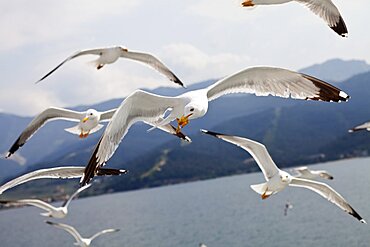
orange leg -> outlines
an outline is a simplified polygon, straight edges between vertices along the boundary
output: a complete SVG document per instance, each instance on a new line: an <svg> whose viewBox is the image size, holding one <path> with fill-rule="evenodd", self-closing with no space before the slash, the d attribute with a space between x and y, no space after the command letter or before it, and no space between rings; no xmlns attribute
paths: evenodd
<svg viewBox="0 0 370 247"><path fill-rule="evenodd" d="M79 136L79 138L84 138L84 134L81 132Z"/></svg>
<svg viewBox="0 0 370 247"><path fill-rule="evenodd" d="M261 196L262 199L264 200L270 197L272 195L267 195L266 193L268 189L266 189L266 190Z"/></svg>
<svg viewBox="0 0 370 247"><path fill-rule="evenodd" d="M245 0L242 4L243 7L251 7L255 6L255 3L254 5L253 0Z"/></svg>

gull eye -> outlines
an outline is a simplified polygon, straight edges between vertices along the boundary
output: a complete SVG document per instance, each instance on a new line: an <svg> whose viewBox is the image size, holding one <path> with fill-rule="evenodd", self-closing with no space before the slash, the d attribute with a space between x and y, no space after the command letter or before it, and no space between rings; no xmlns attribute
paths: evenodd
<svg viewBox="0 0 370 247"><path fill-rule="evenodd" d="M90 113L90 116L94 115L92 114L94 113Z"/></svg>
<svg viewBox="0 0 370 247"><path fill-rule="evenodd" d="M191 107L190 112L193 112L194 110L194 108L192 108Z"/></svg>

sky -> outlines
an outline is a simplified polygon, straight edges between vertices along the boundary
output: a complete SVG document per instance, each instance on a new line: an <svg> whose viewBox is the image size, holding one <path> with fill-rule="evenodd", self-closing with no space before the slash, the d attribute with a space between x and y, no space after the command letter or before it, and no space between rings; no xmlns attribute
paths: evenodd
<svg viewBox="0 0 370 247"><path fill-rule="evenodd" d="M91 104L115 98L125 97L137 88L155 88L159 86L177 86L146 66L123 59L98 71L90 63L96 58L92 56L81 57L67 63L44 81L36 85L34 83L68 56L79 50L118 45L124 46L129 49L152 53L162 60L187 85L209 79L220 78L250 66L264 65L281 67L296 70L334 58L367 60L370 64L370 34L366 25L370 22L370 0L334 0L346 23L349 31L349 38L342 38L335 33L318 17L301 4L295 2L272 6L260 6L250 9L240 7L241 0L188 0L184 1L164 0L149 1L139 0L111 0L107 1L85 0L32 0L0 1L0 69L2 77L0 84L0 111L26 116L34 115L50 106L64 107Z"/></svg>

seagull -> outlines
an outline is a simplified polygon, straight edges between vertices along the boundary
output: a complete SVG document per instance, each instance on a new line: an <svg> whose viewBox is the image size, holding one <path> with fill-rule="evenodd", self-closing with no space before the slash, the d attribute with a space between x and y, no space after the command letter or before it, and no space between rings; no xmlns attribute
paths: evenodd
<svg viewBox="0 0 370 247"><path fill-rule="evenodd" d="M293 208L293 205L288 201L287 201L284 208L284 216L287 216L288 210Z"/></svg>
<svg viewBox="0 0 370 247"><path fill-rule="evenodd" d="M280 170L276 165L264 145L255 141L245 138L234 136L229 136L205 130L201 130L203 133L208 134L240 147L249 153L255 160L262 171L267 182L265 183L250 186L257 193L261 195L262 199L265 199L283 190L288 186L304 188L311 190L317 193L357 219L362 223L367 223L346 201L342 196L327 184L307 179L297 178L284 171Z"/></svg>
<svg viewBox="0 0 370 247"><path fill-rule="evenodd" d="M370 131L370 122L365 122L367 123L364 123L353 128L348 131L348 132L352 133L353 132L364 130Z"/></svg>
<svg viewBox="0 0 370 247"><path fill-rule="evenodd" d="M293 169L296 173L298 173L299 174L294 177L313 180L320 177L325 179L332 180L334 179L334 177L324 170L311 170L306 167L301 167Z"/></svg>
<svg viewBox="0 0 370 247"><path fill-rule="evenodd" d="M59 218L64 218L67 216L68 212L68 207L70 203L73 199L75 197L80 193L91 186L93 184L89 184L85 186L80 188L66 200L65 201L61 207L55 207L41 200L35 199L25 199L9 201L0 201L0 203L4 204L17 206L30 205L40 208L48 212L42 213L41 214L41 215L47 217Z"/></svg>
<svg viewBox="0 0 370 247"><path fill-rule="evenodd" d="M97 111L93 109L88 109L87 111L81 112L61 108L51 107L41 113L33 119L10 148L5 157L5 158L9 158L11 156L31 138L41 127L49 121L61 119L70 121L79 122L75 127L65 129L68 133L79 135L80 138L85 138L101 129L104 126L99 122L105 122L109 121L112 117L116 110L117 109L112 109L107 111L101 112ZM182 133L175 131L173 126L169 125L159 127L159 129L174 135L186 141L191 142L191 139ZM145 122L148 124L153 126L156 123Z"/></svg>
<svg viewBox="0 0 370 247"><path fill-rule="evenodd" d="M111 233L120 231L120 229L109 229L103 230L95 234L89 238L83 238L75 228L71 226L66 224L56 223L48 221L46 221L44 222L53 226L64 230L71 234L75 239L77 241L73 244L82 247L89 247L92 241L96 238L102 235L107 233Z"/></svg>
<svg viewBox="0 0 370 247"><path fill-rule="evenodd" d="M156 70L175 83L180 85L184 88L184 85L178 77L165 65L157 58L151 54L135 51L130 51L126 48L121 46L116 46L112 47L92 49L79 51L75 53L67 58L56 67L49 72L39 80L35 83L39 83L51 74L65 63L75 58L85 55L96 55L100 57L95 61L96 67L99 70L107 64L111 64L115 62L120 58L125 58L137 61L145 64L151 67Z"/></svg>
<svg viewBox="0 0 370 247"><path fill-rule="evenodd" d="M241 3L243 7L252 7L258 5L268 5L281 4L294 1L304 4L306 6L313 12L324 20L330 28L336 32L339 35L343 37L347 37L348 33L346 25L338 9L331 0L245 0Z"/></svg>
<svg viewBox="0 0 370 247"><path fill-rule="evenodd" d="M208 102L214 100L223 95L234 93L250 93L259 96L266 96L270 95L288 98L334 102L347 101L349 97L346 93L335 87L325 82L311 76L279 68L267 67L251 67L243 70L218 81L209 87L197 90L187 92L178 96L172 97L162 96L146 92L142 90L136 90L123 101L113 116L95 149L87 166L86 172L81 180L81 185L88 183L94 175L95 170L109 160L115 151L119 144L133 124L139 121L148 121L152 122L157 121L157 126L163 126L175 120L177 121L177 126L176 131L179 132L182 128L188 124L190 119L194 119L202 117L207 113L208 107ZM164 113L167 113L165 118L158 122L158 117L162 118Z"/></svg>
<svg viewBox="0 0 370 247"><path fill-rule="evenodd" d="M205 244L201 243L200 242L199 247L207 247Z"/></svg>
<svg viewBox="0 0 370 247"><path fill-rule="evenodd" d="M85 167L72 166L67 166L65 167L58 167L42 169L38 170L28 173L9 181L0 187L0 195L7 190L27 182L34 180L49 178L55 179L56 178L66 179L79 178L84 174ZM96 172L98 176L108 176L119 175L127 173L127 170L107 169L100 169Z"/></svg>

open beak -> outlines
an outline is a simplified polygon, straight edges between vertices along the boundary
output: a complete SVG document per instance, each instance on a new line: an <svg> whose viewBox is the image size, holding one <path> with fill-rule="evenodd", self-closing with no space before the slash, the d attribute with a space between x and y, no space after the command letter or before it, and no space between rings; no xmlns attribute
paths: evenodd
<svg viewBox="0 0 370 247"><path fill-rule="evenodd" d="M86 117L82 119L83 124L84 123L90 119L87 117Z"/></svg>

